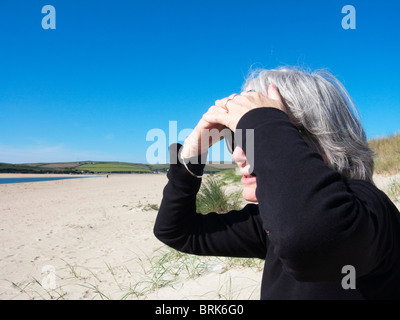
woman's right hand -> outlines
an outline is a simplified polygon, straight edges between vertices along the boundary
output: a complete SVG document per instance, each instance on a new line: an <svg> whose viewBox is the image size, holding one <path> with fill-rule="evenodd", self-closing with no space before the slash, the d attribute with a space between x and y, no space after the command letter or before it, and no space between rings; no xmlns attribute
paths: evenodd
<svg viewBox="0 0 400 320"><path fill-rule="evenodd" d="M185 159L199 156L199 155L207 153L209 148L215 143L223 139L224 137L218 133L227 128L223 125L218 123L211 123L207 121L203 118L201 118L197 125L185 141L184 144L181 156ZM211 106L208 111L213 110L217 106ZM215 137L217 134L217 139L213 139L213 135Z"/></svg>
<svg viewBox="0 0 400 320"><path fill-rule="evenodd" d="M184 158L189 158L206 153L213 144L225 138L220 132L225 129L230 130L234 132L238 122L243 115L251 109L263 107L272 107L288 113L285 107L278 89L275 85L270 84L267 91L267 96L257 92L244 92L239 95L235 94L223 99L216 101L214 106L210 107L208 111L203 116L195 128L185 141L181 156ZM217 130L212 131L213 128Z"/></svg>

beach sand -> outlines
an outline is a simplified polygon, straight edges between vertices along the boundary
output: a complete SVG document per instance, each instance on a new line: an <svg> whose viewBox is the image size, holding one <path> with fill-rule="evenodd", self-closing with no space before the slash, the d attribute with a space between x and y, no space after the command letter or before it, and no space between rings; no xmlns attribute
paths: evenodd
<svg viewBox="0 0 400 320"><path fill-rule="evenodd" d="M259 299L263 262L258 259L248 266L242 261L213 257L199 257L188 255L180 255L169 249L154 237L153 228L157 210L162 198L162 191L167 182L166 174L111 174L108 178L102 177L0 185L0 214L1 218L0 235L0 299ZM375 177L377 185L387 189L395 179L400 183L400 174L395 177ZM44 176L34 175L0 174L0 178L13 177Z"/></svg>
<svg viewBox="0 0 400 320"><path fill-rule="evenodd" d="M187 257L164 263L160 262L171 251L153 236L153 228L157 210L162 198L162 191L167 182L166 174L111 174L108 178L102 177L0 185L0 213L1 217L0 236L0 299L191 299L258 298L261 271L244 272L244 268L232 268L227 272L224 261L216 258ZM15 177L44 176L34 175L1 174L0 178ZM186 266L194 274L185 275Z"/></svg>

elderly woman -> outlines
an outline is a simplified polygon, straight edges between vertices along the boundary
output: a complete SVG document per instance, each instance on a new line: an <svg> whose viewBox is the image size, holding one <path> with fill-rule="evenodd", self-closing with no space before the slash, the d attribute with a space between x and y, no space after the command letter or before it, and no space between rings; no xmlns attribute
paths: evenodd
<svg viewBox="0 0 400 320"><path fill-rule="evenodd" d="M178 157L183 160L171 165L168 174L169 181L164 190L162 202L153 231L158 239L177 250L198 255L205 255L260 258L266 260L261 289L261 299L400 299L400 215L396 208L383 192L375 187L372 180L373 168L373 156L351 99L343 86L335 77L325 71L306 72L295 69L282 69L256 71L246 82L241 93L218 101L205 113L192 133L185 141L184 146L177 144L170 146L171 159ZM234 132L242 131L241 139L234 139L233 159L242 173L243 197L250 202L241 210L221 214L211 213L204 215L196 214L196 195L200 187L204 163L197 161L208 152L212 140L205 136L211 128L220 131L227 128ZM353 270L355 278L351 286L345 285L343 270ZM245 156L251 148L252 158ZM246 135L247 131L252 132L251 139Z"/></svg>

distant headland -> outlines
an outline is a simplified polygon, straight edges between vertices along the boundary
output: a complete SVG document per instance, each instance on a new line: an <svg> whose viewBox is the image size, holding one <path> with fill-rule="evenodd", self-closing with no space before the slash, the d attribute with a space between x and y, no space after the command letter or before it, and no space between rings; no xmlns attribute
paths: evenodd
<svg viewBox="0 0 400 320"><path fill-rule="evenodd" d="M142 173L167 173L170 164L146 164L122 162L90 161L80 161L78 162L67 162L45 163L34 163L18 164L0 163L0 173L19 173L68 174L98 174L117 173L121 174ZM222 170L235 168L235 164L208 163L205 168L205 173L216 173Z"/></svg>

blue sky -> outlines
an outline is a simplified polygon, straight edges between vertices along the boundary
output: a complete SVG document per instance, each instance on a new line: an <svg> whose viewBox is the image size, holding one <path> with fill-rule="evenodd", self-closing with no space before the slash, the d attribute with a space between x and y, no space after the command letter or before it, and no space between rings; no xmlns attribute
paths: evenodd
<svg viewBox="0 0 400 320"><path fill-rule="evenodd" d="M342 81L355 101L367 134L369 138L389 135L400 131L400 37L400 5L398 1L317 0L243 1L201 0L174 1L70 0L0 0L0 162L18 163L96 160L146 162L146 151L155 141L146 141L147 132L157 128L163 130L169 139L169 121L177 121L177 131L194 127L201 116L216 100L238 91L250 69L255 67L272 68L283 65L297 65L313 69L326 68ZM343 5L353 5L356 10L356 30L344 30L341 25ZM41 12L43 5L52 5L56 10L56 30L43 30L41 23L44 16Z"/></svg>

